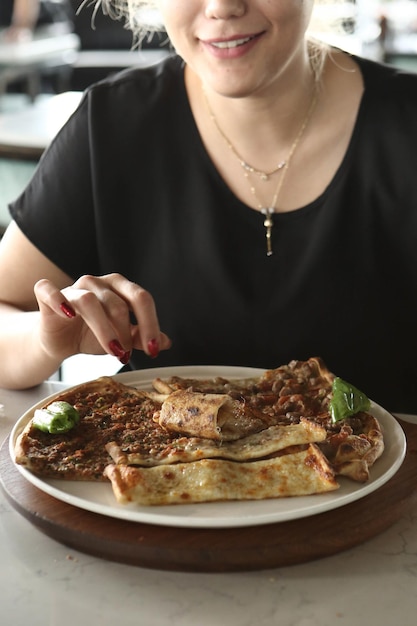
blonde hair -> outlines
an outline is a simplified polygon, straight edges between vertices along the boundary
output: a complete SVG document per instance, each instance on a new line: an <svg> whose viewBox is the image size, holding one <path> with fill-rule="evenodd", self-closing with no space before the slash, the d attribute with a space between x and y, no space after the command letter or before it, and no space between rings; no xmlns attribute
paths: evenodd
<svg viewBox="0 0 417 626"><path fill-rule="evenodd" d="M158 0L83 0L78 10L79 11L85 6L95 5L93 13L93 21L96 14L99 10L114 19L123 21L126 28L132 32L137 45L140 45L144 38L155 32L164 30L164 26L160 17L158 10Z"/></svg>
<svg viewBox="0 0 417 626"><path fill-rule="evenodd" d="M151 33L164 30L164 26L158 11L158 0L83 0L81 6L95 4L94 14L100 9L107 15L115 19L124 21L126 28L132 31L135 40L138 44ZM333 30L340 27L341 18L328 13L320 12L320 8L327 4L332 5L339 3L347 4L345 0L315 0L315 8L313 11L311 26L311 31L324 30Z"/></svg>
<svg viewBox="0 0 417 626"><path fill-rule="evenodd" d="M126 28L133 33L135 47L139 47L144 40L151 38L153 33L165 31L164 25L158 10L159 0L83 0L79 10L84 6L95 5L93 13L93 21L96 13L100 10L114 19L123 21ZM323 9L326 4L333 6L338 3L346 4L345 0L315 0L312 18L308 33L308 48L311 65L316 81L320 80L325 61L330 47L314 36L315 32L333 31L341 28L341 19L331 11L327 12Z"/></svg>

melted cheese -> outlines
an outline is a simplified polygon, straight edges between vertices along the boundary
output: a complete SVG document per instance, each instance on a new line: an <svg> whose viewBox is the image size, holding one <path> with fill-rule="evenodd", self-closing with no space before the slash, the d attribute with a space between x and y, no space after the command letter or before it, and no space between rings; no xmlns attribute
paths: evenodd
<svg viewBox="0 0 417 626"><path fill-rule="evenodd" d="M188 463L148 468L140 468L122 465L109 465L104 472L111 481L116 498L122 504L133 503L141 505L159 505L234 500L252 500L316 494L335 490L339 486L334 477L334 473L324 456L315 445L311 445L306 449L270 459L244 463L237 463L230 461L209 459Z"/></svg>

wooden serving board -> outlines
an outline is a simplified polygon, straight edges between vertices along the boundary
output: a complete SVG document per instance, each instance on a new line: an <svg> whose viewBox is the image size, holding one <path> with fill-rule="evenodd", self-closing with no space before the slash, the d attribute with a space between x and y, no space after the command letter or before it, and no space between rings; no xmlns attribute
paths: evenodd
<svg viewBox="0 0 417 626"><path fill-rule="evenodd" d="M265 569L297 564L332 555L356 546L384 531L401 517L417 498L417 425L401 422L407 438L407 453L403 464L390 481L366 497L336 509L306 518L260 526L219 529L174 528L119 520L80 509L53 498L36 488L19 473L10 457L7 438L0 451L0 480L6 496L16 510L47 535L69 547L105 559L155 569L200 572L224 572Z"/></svg>

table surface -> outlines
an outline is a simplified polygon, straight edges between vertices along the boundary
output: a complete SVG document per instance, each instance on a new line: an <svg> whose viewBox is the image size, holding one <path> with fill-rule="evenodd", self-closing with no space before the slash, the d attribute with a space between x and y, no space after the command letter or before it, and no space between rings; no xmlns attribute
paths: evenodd
<svg viewBox="0 0 417 626"><path fill-rule="evenodd" d="M0 114L0 155L16 158L38 158L64 124L80 102L83 93L74 91L69 91L53 96L43 95L38 97L35 103L18 111ZM101 64L107 67L116 66L125 66L146 67L159 62L168 56L169 52L165 50L146 50L142 51L115 51L93 52L80 53L81 64L77 64L78 67L100 66ZM0 43L0 79L1 77L2 47Z"/></svg>
<svg viewBox="0 0 417 626"><path fill-rule="evenodd" d="M108 626L118 623L128 626L142 624L148 626L218 626L221 622L233 626L320 626L377 624L381 626L392 626L396 619L403 626L414 626L417 607L417 505L388 530L364 544L335 556L300 565L265 571L221 574L194 574L153 570L105 561L68 548L45 535L13 509L0 489L0 619L3 626L45 626L72 626L76 623L94 626ZM0 389L0 444L6 438L19 416L33 404L62 387L62 383L48 382L34 389L17 392ZM360 524L362 520L352 520L352 524Z"/></svg>
<svg viewBox="0 0 417 626"><path fill-rule="evenodd" d="M59 35L45 35L41 32L35 35L33 39L23 42L18 42L14 43L6 42L0 40L0 66L14 67L32 65L48 61L57 57L64 58L69 54L68 58L72 63L77 56L73 56L78 50L80 46L80 41L78 36L73 33L63 33Z"/></svg>
<svg viewBox="0 0 417 626"><path fill-rule="evenodd" d="M39 156L50 143L78 105L83 93L70 91L51 96L42 96L33 104L15 112L0 114L0 153L9 155L13 153L16 157L20 155L24 157L29 150L34 154Z"/></svg>

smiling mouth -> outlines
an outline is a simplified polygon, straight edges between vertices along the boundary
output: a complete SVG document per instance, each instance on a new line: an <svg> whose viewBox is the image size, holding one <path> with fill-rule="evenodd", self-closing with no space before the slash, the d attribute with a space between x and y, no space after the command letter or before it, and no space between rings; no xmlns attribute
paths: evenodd
<svg viewBox="0 0 417 626"><path fill-rule="evenodd" d="M209 43L214 47L220 49L230 49L238 47L243 45L247 43L256 37L256 35L250 36L238 39L226 41L219 41L215 42L215 40Z"/></svg>

